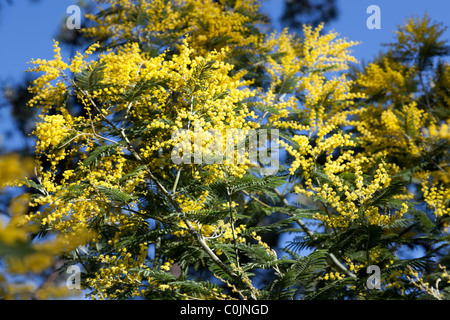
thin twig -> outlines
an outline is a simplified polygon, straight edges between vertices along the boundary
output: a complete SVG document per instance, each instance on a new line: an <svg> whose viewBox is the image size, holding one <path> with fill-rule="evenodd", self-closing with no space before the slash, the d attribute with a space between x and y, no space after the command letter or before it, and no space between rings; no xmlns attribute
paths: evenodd
<svg viewBox="0 0 450 320"><path fill-rule="evenodd" d="M230 215L230 223L232 230L232 232L234 247L236 258L236 264L239 269L239 257L237 245L237 241L234 223L234 219L233 210L231 204L231 197L230 199L231 194L229 189L227 186L227 199L229 207Z"/></svg>

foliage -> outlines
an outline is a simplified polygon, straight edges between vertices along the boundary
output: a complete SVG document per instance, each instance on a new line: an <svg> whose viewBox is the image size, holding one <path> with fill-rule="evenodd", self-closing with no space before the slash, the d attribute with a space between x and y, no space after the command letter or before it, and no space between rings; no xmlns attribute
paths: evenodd
<svg viewBox="0 0 450 320"><path fill-rule="evenodd" d="M338 16L338 12L336 0L322 0L318 1L304 0L287 0L285 3L285 8L281 19L282 23L287 25L289 28L301 30L303 24L309 24L316 26L323 22L327 23L334 19Z"/></svg>
<svg viewBox="0 0 450 320"><path fill-rule="evenodd" d="M448 79L450 67L442 58L449 50L439 38L443 27L427 18L408 20L386 54L356 73L349 69L355 61L350 48L358 43L339 38L337 32L322 33L323 23L314 28L305 24L301 37L286 30L280 33L267 31L256 1L151 1L111 0L97 2L104 5L97 15L88 15L94 26L83 31L98 41L65 63L55 41L53 61L33 60L31 71L40 73L30 90L29 106L40 110L36 131L36 177L25 182L36 190L29 202L35 210L23 218L40 229L37 235L54 234L78 248L66 247L57 256L67 264L79 264L83 270L83 285L93 299L129 299L136 296L151 299L448 299L448 257L449 185L449 104ZM250 148L251 132L279 130L278 144L285 155L274 175L263 175L263 161L251 161L249 148L241 162L237 154L225 158L219 147L229 132L238 132L237 141ZM381 289L367 290L369 264L381 268ZM272 233L293 233L288 244L272 243ZM405 249L422 249L423 256L408 256ZM75 101L84 112L76 114L67 106ZM195 142L198 127L202 129L202 142ZM182 153L184 162L174 161Z"/></svg>

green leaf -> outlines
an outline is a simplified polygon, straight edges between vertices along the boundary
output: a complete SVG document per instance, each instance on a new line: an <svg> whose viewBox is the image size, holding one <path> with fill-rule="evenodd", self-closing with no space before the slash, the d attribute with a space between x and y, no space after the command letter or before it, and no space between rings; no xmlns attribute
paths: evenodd
<svg viewBox="0 0 450 320"><path fill-rule="evenodd" d="M118 180L119 184L121 182L127 181L126 180L133 177L138 173L143 170L148 166L144 165L140 165L132 170L132 171L127 174L123 176L119 179Z"/></svg>
<svg viewBox="0 0 450 320"><path fill-rule="evenodd" d="M298 81L298 78L294 76L292 76L283 79L281 84L275 88L276 92L281 95L283 94L287 94L292 93L297 85Z"/></svg>
<svg viewBox="0 0 450 320"><path fill-rule="evenodd" d="M98 159L111 155L115 150L117 148L122 144L120 143L116 143L114 144L107 144L96 147L83 162L83 166L88 166L98 161Z"/></svg>
<svg viewBox="0 0 450 320"><path fill-rule="evenodd" d="M106 66L95 61L89 65L86 69L81 72L74 75L74 81L79 88L85 91L90 94L91 94L95 91L106 87L108 85L102 84L103 76L103 72Z"/></svg>
<svg viewBox="0 0 450 320"><path fill-rule="evenodd" d="M239 191L244 190L249 192L253 192L267 190L272 190L277 187L282 186L286 181L285 176L266 176L262 178L257 177L253 175L249 174L242 177L233 181L233 185L230 187L231 193L235 193Z"/></svg>
<svg viewBox="0 0 450 320"><path fill-rule="evenodd" d="M218 93L213 96L212 99L213 101L220 100L229 95L229 92L228 91L224 91L219 93Z"/></svg>
<svg viewBox="0 0 450 320"><path fill-rule="evenodd" d="M23 178L21 181L26 185L31 188L38 189L36 190L42 191L44 190L44 186L33 181L27 178Z"/></svg>
<svg viewBox="0 0 450 320"><path fill-rule="evenodd" d="M338 299L338 298L335 293L341 289L358 281L358 280L354 278L353 278L348 277L337 280L336 280L326 284L325 286L313 291L305 296L304 299L307 300L333 299Z"/></svg>
<svg viewBox="0 0 450 320"><path fill-rule="evenodd" d="M50 154L57 154L62 150L68 146L78 135L79 133L76 131L72 131L71 133L63 138L58 145L53 147L50 151Z"/></svg>
<svg viewBox="0 0 450 320"><path fill-rule="evenodd" d="M176 278L170 273L161 271L157 271L152 269L135 268L131 268L130 271L138 274L145 278L159 281L165 283L176 280Z"/></svg>
<svg viewBox="0 0 450 320"><path fill-rule="evenodd" d="M415 209L410 206L410 211L411 215L415 218L415 221L417 221L419 225L423 230L428 232L432 230L435 226L434 222L430 219L426 213L421 210L419 210Z"/></svg>
<svg viewBox="0 0 450 320"><path fill-rule="evenodd" d="M222 219L230 214L228 209L219 210L209 209L201 209L203 210L193 211L189 211L185 213L182 214L184 218L189 219L187 220L198 222L202 224L213 224Z"/></svg>
<svg viewBox="0 0 450 320"><path fill-rule="evenodd" d="M73 199L75 199L79 197L83 194L83 190L88 186L86 185L79 184L77 185L72 185L67 188L64 190L65 194L60 197L60 199L68 202L69 201Z"/></svg>
<svg viewBox="0 0 450 320"><path fill-rule="evenodd" d="M291 217L285 219L279 220L273 223L264 225L262 226L249 227L245 230L244 234L249 234L252 232L257 232L258 234L262 234L275 231L279 231L282 232L285 227L288 226L293 223L296 219Z"/></svg>
<svg viewBox="0 0 450 320"><path fill-rule="evenodd" d="M117 201L127 203L133 200L137 199L137 197L128 195L128 194L117 189L107 187L103 186L96 186L96 188L99 192L103 194L111 200L113 201Z"/></svg>
<svg viewBox="0 0 450 320"><path fill-rule="evenodd" d="M318 249L306 256L302 257L295 262L292 266L292 270L294 271L294 278L298 281L307 279L313 276L313 274L324 268L328 265L327 260L328 254L327 250Z"/></svg>
<svg viewBox="0 0 450 320"><path fill-rule="evenodd" d="M132 88L130 88L123 93L121 95L122 99L129 103L139 101L141 97L154 87L162 84L163 82L159 80L153 79L149 79L151 80L145 80L137 82Z"/></svg>

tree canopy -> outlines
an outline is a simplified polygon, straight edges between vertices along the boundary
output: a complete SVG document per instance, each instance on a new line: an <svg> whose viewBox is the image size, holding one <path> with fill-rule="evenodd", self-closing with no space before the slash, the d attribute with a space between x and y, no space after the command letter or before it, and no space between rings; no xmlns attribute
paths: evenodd
<svg viewBox="0 0 450 320"><path fill-rule="evenodd" d="M366 66L359 66L350 49L359 44L324 30L324 24L303 25L299 34L288 29L275 33L259 10L259 1L166 0L98 0L98 12L88 14L82 33L92 43L65 62L58 41L54 42L54 56L52 60L33 59L29 72L38 73L29 88L28 106L37 112L35 156L34 163L16 157L0 157L0 166L18 168L17 172L0 169L2 183L22 188L25 192L11 203L9 224L0 226L0 246L5 272L0 275L0 298L36 297L43 298L72 294L67 286L24 287L12 276L45 273L52 267L64 272L73 264L81 269L81 286L91 299L327 299L446 299L450 298L449 253L450 176L449 153L450 64L444 59L450 53L447 43L441 39L445 27L427 16L410 18L398 28L394 43L388 44L386 52ZM379 268L379 287L370 288L372 266ZM279 234L291 235L288 242L280 242Z"/></svg>

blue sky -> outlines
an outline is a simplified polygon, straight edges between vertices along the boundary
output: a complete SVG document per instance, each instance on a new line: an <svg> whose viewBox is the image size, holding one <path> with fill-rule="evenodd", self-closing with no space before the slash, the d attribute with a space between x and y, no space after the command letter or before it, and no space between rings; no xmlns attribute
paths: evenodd
<svg viewBox="0 0 450 320"><path fill-rule="evenodd" d="M432 20L450 25L450 1L446 0L341 0L336 0L338 5L338 18L326 24L325 27L328 31L333 29L343 37L347 37L349 40L363 42L354 49L354 55L360 61L369 61L382 49L381 44L393 41L393 31L409 17L416 16L422 16L427 12ZM283 1L277 0L264 0L263 10L269 13L273 19L277 28L280 30L281 26L278 21L284 10ZM370 5L376 5L380 7L381 11L381 29L377 30L369 30L365 24L370 15L366 13L367 9ZM450 29L445 32L445 38L450 41Z"/></svg>
<svg viewBox="0 0 450 320"><path fill-rule="evenodd" d="M1 0L2 6L0 13L0 42L2 45L2 50L0 50L0 81L20 81L23 77L23 71L28 68L27 62L34 58L51 58L53 54L52 40L65 16L67 7L75 3L77 0L41 0L37 3L27 0L14 0L13 5L7 5L4 0Z"/></svg>

